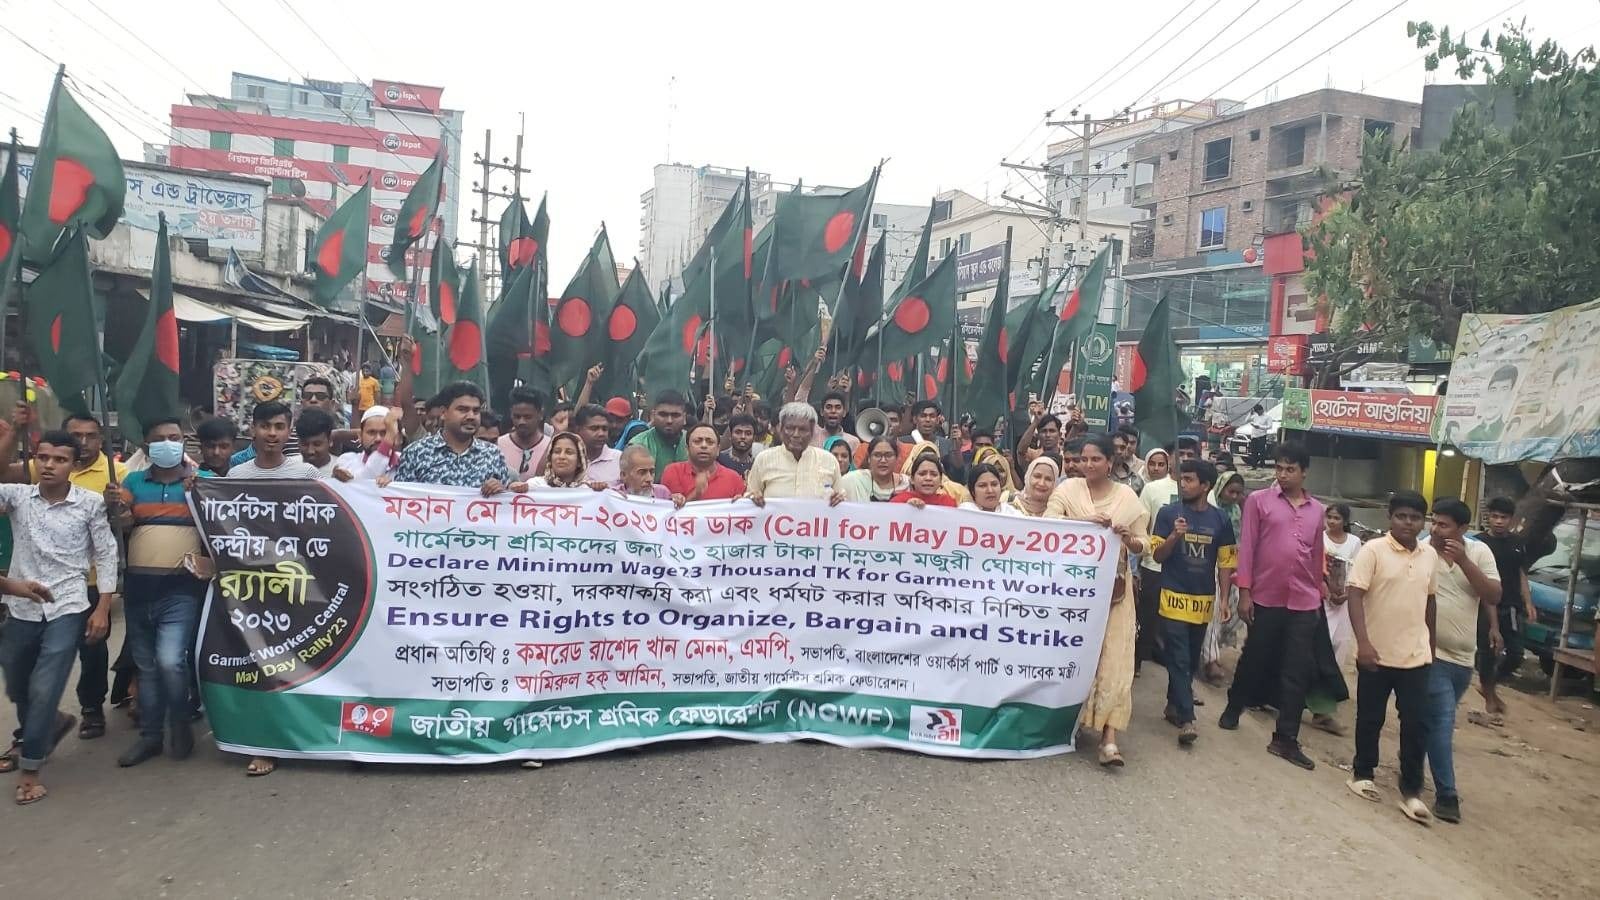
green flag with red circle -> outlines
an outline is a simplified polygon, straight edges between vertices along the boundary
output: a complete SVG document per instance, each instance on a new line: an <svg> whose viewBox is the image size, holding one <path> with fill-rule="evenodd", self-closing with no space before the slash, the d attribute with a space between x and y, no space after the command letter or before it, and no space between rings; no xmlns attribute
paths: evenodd
<svg viewBox="0 0 1600 900"><path fill-rule="evenodd" d="M650 292L642 266L636 261L607 317L605 335L609 345L603 357L606 368L597 387L601 399L617 396L630 398L636 386L636 361L644 350L645 346L660 320L660 312Z"/></svg>
<svg viewBox="0 0 1600 900"><path fill-rule="evenodd" d="M88 235L83 229L74 229L57 248L54 256L24 290L25 336L44 376L64 410L87 413L89 409L87 398L100 382L101 362L93 306L93 293L88 251Z"/></svg>
<svg viewBox="0 0 1600 900"><path fill-rule="evenodd" d="M792 192L780 198L774 214L774 240L766 280L769 285L787 281L808 281L819 282L838 277L863 246L878 175L876 167L868 181L857 187L837 194Z"/></svg>
<svg viewBox="0 0 1600 900"><path fill-rule="evenodd" d="M892 306L887 310L882 330L882 358L886 360L908 359L939 345L948 338L955 324L956 288L956 253L950 253L929 273L915 283L903 283ZM877 340L875 331L868 341Z"/></svg>
<svg viewBox="0 0 1600 900"><path fill-rule="evenodd" d="M976 363L968 396L958 398L962 411L971 413L978 428L994 428L996 423L1012 407L1011 384L1007 377L1009 345L1006 323L1009 302L1010 248L1008 244L976 354Z"/></svg>
<svg viewBox="0 0 1600 900"><path fill-rule="evenodd" d="M549 220L546 208L546 198L542 198L536 214L532 220L528 219L523 199L516 195L508 204L500 219L499 228L499 252L501 268L501 295L505 297L517 272L535 265L545 257L545 248L549 227Z"/></svg>
<svg viewBox="0 0 1600 900"><path fill-rule="evenodd" d="M465 276L455 322L446 330L441 363L441 371L445 381L465 380L477 384L488 396L489 386L484 330L484 306L481 300L477 260L474 259Z"/></svg>
<svg viewBox="0 0 1600 900"><path fill-rule="evenodd" d="M1107 267L1112 245L1108 242L1096 255L1056 314L1051 344L1046 350L1045 362L1034 378L1034 389L1047 403L1056 391L1061 370L1074 351L1074 346L1088 335L1099 317Z"/></svg>
<svg viewBox="0 0 1600 900"><path fill-rule="evenodd" d="M429 296L431 312L435 321L446 327L455 322L461 281L460 273L455 258L453 245L441 235L434 245L429 272Z"/></svg>
<svg viewBox="0 0 1600 900"><path fill-rule="evenodd" d="M22 256L20 234L21 207L19 189L18 159L16 131L12 130L8 158L4 173L0 178L0 322L4 322L9 310L9 295Z"/></svg>
<svg viewBox="0 0 1600 900"><path fill-rule="evenodd" d="M160 214L151 277L149 303L143 328L120 371L113 393L119 428L125 438L142 443L146 425L164 418L181 415L182 407L179 397L180 359L177 322L174 310L172 273L165 214Z"/></svg>
<svg viewBox="0 0 1600 900"><path fill-rule="evenodd" d="M51 258L58 238L67 230L81 231L96 239L105 239L122 215L127 187L123 165L113 143L64 86L64 66L58 70L42 129L20 225L29 260L45 261Z"/></svg>
<svg viewBox="0 0 1600 900"><path fill-rule="evenodd" d="M1183 379L1177 346L1172 337L1170 323L1170 293L1163 287L1135 350L1130 366L1128 388L1134 396L1134 425L1139 431L1141 452L1172 444L1179 434L1181 419L1176 394Z"/></svg>
<svg viewBox="0 0 1600 900"><path fill-rule="evenodd" d="M351 281L365 272L368 255L368 238L372 190L370 185L365 185L338 207L317 232L310 254L315 278L312 292L313 300L327 307Z"/></svg>
<svg viewBox="0 0 1600 900"><path fill-rule="evenodd" d="M604 224L589 251L551 311L549 366L553 380L558 385L580 378L592 366L606 361L609 344L607 329L609 316L618 291L615 262Z"/></svg>
<svg viewBox="0 0 1600 900"><path fill-rule="evenodd" d="M437 213L443 189L444 151L442 141L439 152L409 191L400 209L389 248L388 267L397 279L406 279L405 256L407 250L422 239Z"/></svg>

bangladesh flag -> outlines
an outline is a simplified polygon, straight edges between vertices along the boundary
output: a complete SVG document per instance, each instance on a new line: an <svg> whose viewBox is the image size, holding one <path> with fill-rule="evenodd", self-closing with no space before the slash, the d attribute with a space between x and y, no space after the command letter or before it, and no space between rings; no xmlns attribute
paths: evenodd
<svg viewBox="0 0 1600 900"><path fill-rule="evenodd" d="M1019 351L1019 368L1012 382L1019 394L1024 390L1045 396L1041 386L1045 378L1044 372L1047 362L1044 358L1049 351L1057 316L1055 305L1060 289L1072 270L1064 269L1054 280L1043 287L1040 295L1030 309L1032 320L1025 329L1012 333L1022 341Z"/></svg>
<svg viewBox="0 0 1600 900"><path fill-rule="evenodd" d="M556 384L564 384L580 378L589 367L605 361L609 342L606 330L607 320L618 292L615 262L603 224L593 245L552 310L550 340L549 368Z"/></svg>
<svg viewBox="0 0 1600 900"><path fill-rule="evenodd" d="M1062 368L1071 357L1074 345L1082 341L1090 332L1098 318L1111 246L1109 241L1097 254L1057 313L1050 345L1046 349L1047 357L1034 382L1035 389L1047 403L1054 394Z"/></svg>
<svg viewBox="0 0 1600 900"><path fill-rule="evenodd" d="M475 258L467 273L455 322L446 330L441 367L443 380L447 382L461 380L473 382L488 394L489 389L484 332L484 307L481 300L477 262Z"/></svg>
<svg viewBox="0 0 1600 900"><path fill-rule="evenodd" d="M890 360L914 357L941 343L952 333L955 323L956 289L956 254L952 252L946 256L934 270L915 282L905 281L896 292L898 299L888 310L882 327L883 357Z"/></svg>
<svg viewBox="0 0 1600 900"><path fill-rule="evenodd" d="M499 250L502 278L502 297L507 291L515 273L525 268L533 266L538 260L543 259L549 223L546 207L546 199L542 198L537 212L533 220L528 219L522 198L516 195L507 206L501 217L499 227Z"/></svg>
<svg viewBox="0 0 1600 900"><path fill-rule="evenodd" d="M780 198L774 216L774 238L768 285L783 281L819 281L838 276L852 260L865 239L879 171L875 168L867 183L839 194L802 194L797 191Z"/></svg>
<svg viewBox="0 0 1600 900"><path fill-rule="evenodd" d="M0 179L0 323L4 323L9 311L9 293L22 257L20 235L21 208L19 196L18 147L16 132L13 128L6 169Z"/></svg>
<svg viewBox="0 0 1600 900"><path fill-rule="evenodd" d="M971 412L978 428L993 428L1012 406L1011 383L1007 378L1008 356L1006 321L1009 296L1009 246L1007 246L993 299L989 308L977 353L977 360L968 397L960 398L963 409Z"/></svg>
<svg viewBox="0 0 1600 900"><path fill-rule="evenodd" d="M1047 322L1052 314L1051 303L1056 285L1046 286L1041 273L1040 295L1033 300L1021 304L1007 314L1005 340L1006 352L1006 383L1013 392L1027 389L1027 378L1038 359L1039 354L1029 355L1029 349L1039 343L1037 332L1048 330L1038 327L1041 322Z"/></svg>
<svg viewBox="0 0 1600 900"><path fill-rule="evenodd" d="M487 362L493 396L498 401L504 401L518 377L528 386L550 395L553 387L546 364L552 349L547 321L548 301L540 290L542 265L523 267L511 278L503 296L490 310L487 343Z"/></svg>
<svg viewBox="0 0 1600 900"><path fill-rule="evenodd" d="M427 315L412 316L408 329L410 348L406 363L411 379L413 398L420 399L437 392L442 385L440 374L439 357L442 342L438 330L441 326Z"/></svg>
<svg viewBox="0 0 1600 900"><path fill-rule="evenodd" d="M120 372L114 394L120 429L126 438L142 443L146 425L165 417L179 415L182 410L179 398L179 359L178 327L173 306L173 285L165 215L160 213L149 297L149 307L143 329Z"/></svg>
<svg viewBox="0 0 1600 900"><path fill-rule="evenodd" d="M100 382L99 342L95 322L87 232L82 229L73 229L58 249L55 256L24 291L25 335L44 375L62 407L71 412L89 412L86 397Z"/></svg>
<svg viewBox="0 0 1600 900"><path fill-rule="evenodd" d="M444 154L442 141L441 149L413 186L402 205L389 247L388 266L397 279L405 280L405 255L408 248L421 240L437 213L443 187Z"/></svg>
<svg viewBox="0 0 1600 900"><path fill-rule="evenodd" d="M430 311L435 322L448 326L455 322L461 278L455 258L453 245L441 235L435 243L430 261L429 282Z"/></svg>
<svg viewBox="0 0 1600 900"><path fill-rule="evenodd" d="M64 87L64 65L58 70L41 133L20 228L25 240L30 260L48 261L63 230L79 230L98 240L106 237L122 216L127 186L122 162L109 138Z"/></svg>
<svg viewBox="0 0 1600 900"><path fill-rule="evenodd" d="M886 232L881 235L868 257L860 280L847 278L844 292L835 316L833 341L836 348L832 358L844 367L853 364L863 356L868 332L881 321L883 312L885 263L886 259Z"/></svg>
<svg viewBox="0 0 1600 900"><path fill-rule="evenodd" d="M684 292L670 306L648 340L638 363L638 373L644 380L645 393L650 397L667 388L683 390L689 387L691 366L705 367L709 364L711 338L710 325L714 274L736 268L742 273L745 241L742 230L745 219L741 191L723 210L683 272Z"/></svg>
<svg viewBox="0 0 1600 900"><path fill-rule="evenodd" d="M311 252L315 276L313 299L326 308L351 280L363 274L367 263L371 197L370 184L364 186L337 208L318 231Z"/></svg>
<svg viewBox="0 0 1600 900"><path fill-rule="evenodd" d="M660 319L659 311L646 283L642 268L636 259L633 267L606 319L607 348L602 357L607 367L597 388L602 399L617 396L631 397L636 385L636 362Z"/></svg>
<svg viewBox="0 0 1600 900"><path fill-rule="evenodd" d="M1163 288L1137 346L1130 368L1129 389L1134 395L1135 426L1140 433L1141 453L1174 443L1180 428L1180 411L1175 397L1182 380L1178 350L1170 332L1170 294Z"/></svg>
<svg viewBox="0 0 1600 900"><path fill-rule="evenodd" d="M942 402L948 415L953 419L966 410L971 391L975 366L967 351L967 342L960 333L952 335L946 352L941 355L935 371L938 392L927 395ZM924 393L931 386L925 378Z"/></svg>

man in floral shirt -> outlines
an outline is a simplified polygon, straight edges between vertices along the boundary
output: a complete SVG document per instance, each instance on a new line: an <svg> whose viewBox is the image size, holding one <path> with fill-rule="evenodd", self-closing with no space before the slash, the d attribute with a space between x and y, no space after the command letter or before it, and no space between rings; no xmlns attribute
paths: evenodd
<svg viewBox="0 0 1600 900"><path fill-rule="evenodd" d="M438 431L412 444L405 449L398 469L392 481L479 488L486 497L508 489L513 479L496 444L475 440L484 404L484 394L475 384L463 381L446 385L428 405L443 408ZM380 486L388 485L389 480L380 479Z"/></svg>

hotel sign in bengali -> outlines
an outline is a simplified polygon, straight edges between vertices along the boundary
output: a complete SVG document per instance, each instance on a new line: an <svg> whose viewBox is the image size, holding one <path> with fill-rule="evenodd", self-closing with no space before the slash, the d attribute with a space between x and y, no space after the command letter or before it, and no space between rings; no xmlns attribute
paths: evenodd
<svg viewBox="0 0 1600 900"><path fill-rule="evenodd" d="M951 756L1019 758L1069 752L1079 709L1094 680L1121 545L1098 525L892 504L828 505L818 501L712 502L684 507L580 489L482 497L475 491L429 486L205 480L192 490L191 506L218 571L201 625L196 665L218 745L236 752L367 761L468 763L577 756L656 741L729 737L760 741L816 739L846 746L886 746Z"/></svg>
<svg viewBox="0 0 1600 900"><path fill-rule="evenodd" d="M1283 427L1296 430L1349 434L1370 437L1430 442L1433 434L1437 397L1424 395L1300 389L1289 388L1284 395Z"/></svg>

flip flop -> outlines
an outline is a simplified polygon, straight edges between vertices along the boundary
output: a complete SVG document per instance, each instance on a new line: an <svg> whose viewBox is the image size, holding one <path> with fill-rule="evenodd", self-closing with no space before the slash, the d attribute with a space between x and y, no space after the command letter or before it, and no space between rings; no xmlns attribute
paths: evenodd
<svg viewBox="0 0 1600 900"><path fill-rule="evenodd" d="M20 742L13 741L4 754L0 754L0 774L5 774L16 770L20 762Z"/></svg>
<svg viewBox="0 0 1600 900"><path fill-rule="evenodd" d="M1099 764L1108 768L1120 768L1124 766L1125 762L1116 744L1111 743L1100 746L1098 757Z"/></svg>
<svg viewBox="0 0 1600 900"><path fill-rule="evenodd" d="M1424 826L1431 826L1432 820L1432 815L1425 804L1418 797L1407 797L1401 799L1398 805L1403 814L1408 818L1417 823Z"/></svg>
<svg viewBox="0 0 1600 900"><path fill-rule="evenodd" d="M1478 710L1472 710L1467 714L1467 718L1470 723L1484 727L1504 727L1504 721L1503 714L1493 714Z"/></svg>
<svg viewBox="0 0 1600 900"><path fill-rule="evenodd" d="M253 759L247 764L246 773L247 777L263 777L271 774L276 769L276 764L273 760L262 758Z"/></svg>
<svg viewBox="0 0 1600 900"><path fill-rule="evenodd" d="M1382 795L1372 780L1368 779L1357 780L1353 779L1346 783L1346 787L1355 795L1371 802L1377 803L1382 801Z"/></svg>
<svg viewBox="0 0 1600 900"><path fill-rule="evenodd" d="M26 787L19 784L16 788L14 799L15 804L19 806L31 805L44 799L49 793L41 783ZM38 793L30 793L35 789Z"/></svg>

